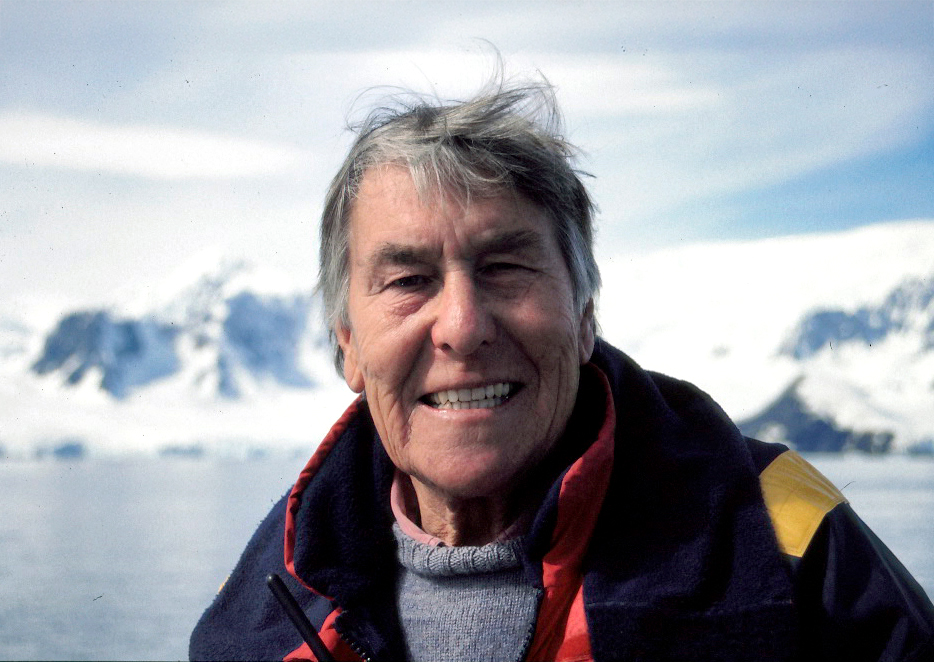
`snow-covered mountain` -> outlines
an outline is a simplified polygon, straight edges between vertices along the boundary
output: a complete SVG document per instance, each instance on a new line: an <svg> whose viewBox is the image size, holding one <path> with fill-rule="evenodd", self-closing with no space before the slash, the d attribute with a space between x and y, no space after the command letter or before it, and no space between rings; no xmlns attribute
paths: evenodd
<svg viewBox="0 0 934 662"><path fill-rule="evenodd" d="M801 374L775 402L746 423L747 432L760 437L774 435L791 439L800 447L816 450L840 450L854 447L871 452L886 451L894 441L918 450L931 448L934 443L934 268L926 278L908 276L880 300L868 302L853 308L820 307L804 315L779 349L779 355L791 357L801 365ZM819 432L811 425L812 421L824 427Z"/></svg>
<svg viewBox="0 0 934 662"><path fill-rule="evenodd" d="M54 325L35 338L23 324L9 321L0 326L0 407L13 414L0 419L0 449L15 454L93 452L156 451L195 454L216 451L239 454L264 451L279 446L309 447L326 426L317 407L326 403L335 417L353 398L334 373L316 301L309 288L296 287L279 274L241 261L207 258L196 270L186 267L144 293L104 308L65 311Z"/></svg>
<svg viewBox="0 0 934 662"><path fill-rule="evenodd" d="M921 345L917 349L922 352L934 348L934 279L909 277L894 289L881 301L863 305L854 310L827 308L812 311L803 318L780 351L800 360L815 356L826 348L831 348L836 340L838 348L848 343L871 347L873 343L879 344L896 335L914 335Z"/></svg>
<svg viewBox="0 0 934 662"><path fill-rule="evenodd" d="M74 311L66 314L46 338L42 352L31 368L38 375L58 374L68 386L90 381L116 398L122 399L144 388L173 377L176 386L197 395L236 398L266 382L293 387L312 387L315 381L307 366L302 365L303 344L323 348L326 338L315 324L311 293L269 290L267 280L259 279L256 268L242 262L220 263L213 271L203 273L163 305L136 316L107 309Z"/></svg>
<svg viewBox="0 0 934 662"><path fill-rule="evenodd" d="M685 247L605 265L600 314L605 335L644 366L692 381L710 393L748 434L785 441L806 450L862 449L867 451L929 449L934 443L934 221L918 221L871 226L845 232Z"/></svg>
<svg viewBox="0 0 934 662"><path fill-rule="evenodd" d="M61 372L67 385L76 385L87 379L96 381L102 389L117 397L125 397L133 387L144 386L174 373L180 367L174 346L179 334L173 326L155 319L132 320L116 318L114 314L105 310L87 310L67 314L47 338L42 353L31 368L39 375Z"/></svg>
<svg viewBox="0 0 934 662"><path fill-rule="evenodd" d="M934 448L934 221L876 225L852 231L755 241L686 246L637 257L602 259L604 287L597 309L603 335L646 367L686 379L707 390L750 435L785 441L803 449L884 451ZM129 300L99 309L65 311L50 328L38 329L0 310L0 452L23 455L35 452L103 452L252 453L284 448L311 449L354 396L334 373L316 298L307 286L297 287L275 273L241 262L210 258Z"/></svg>

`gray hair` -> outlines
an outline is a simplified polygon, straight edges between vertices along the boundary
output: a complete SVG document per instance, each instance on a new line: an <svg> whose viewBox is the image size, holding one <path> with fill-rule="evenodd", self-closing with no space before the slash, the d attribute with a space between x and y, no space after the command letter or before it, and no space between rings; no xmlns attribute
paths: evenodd
<svg viewBox="0 0 934 662"><path fill-rule="evenodd" d="M593 253L593 219L595 208L581 179L582 173L572 166L577 150L561 136L562 123L552 86L545 81L520 85L507 85L500 77L466 102L448 102L409 93L392 97L392 104L378 107L354 128L356 139L326 195L320 231L320 256L318 289L323 298L325 319L335 354L335 366L342 373L343 354L336 341L336 328L351 326L348 316L350 212L364 175L370 169L385 165L402 165L409 170L420 196L447 190L484 197L511 190L540 206L553 221L555 236L570 275L575 306L581 313L600 287L600 276Z"/></svg>

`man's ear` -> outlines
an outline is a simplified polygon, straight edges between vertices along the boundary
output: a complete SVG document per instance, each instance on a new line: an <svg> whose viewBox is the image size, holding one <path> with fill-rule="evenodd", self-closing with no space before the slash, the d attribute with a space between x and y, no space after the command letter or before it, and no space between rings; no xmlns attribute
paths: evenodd
<svg viewBox="0 0 934 662"><path fill-rule="evenodd" d="M596 323L594 315L594 303L592 297L586 305L581 316L579 342L580 364L583 365L589 361L593 352L595 341L595 331Z"/></svg>
<svg viewBox="0 0 934 662"><path fill-rule="evenodd" d="M351 329L343 324L338 324L335 333L339 346L343 354L343 370L345 381L354 393L361 393L364 389L364 381L362 372L360 366L352 331Z"/></svg>

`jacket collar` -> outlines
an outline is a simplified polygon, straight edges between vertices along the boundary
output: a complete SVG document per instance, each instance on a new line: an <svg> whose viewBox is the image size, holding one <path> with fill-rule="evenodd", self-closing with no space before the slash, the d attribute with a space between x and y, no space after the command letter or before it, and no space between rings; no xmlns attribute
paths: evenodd
<svg viewBox="0 0 934 662"><path fill-rule="evenodd" d="M333 624L345 639L363 646L374 659L403 659L405 650L398 620L393 610L384 605L393 605L396 570L395 543L392 533L389 495L394 467L379 442L364 400L358 398L332 428L302 472L288 499L285 532L285 567L306 587L330 599L342 611Z"/></svg>
<svg viewBox="0 0 934 662"><path fill-rule="evenodd" d="M762 500L758 479L744 438L718 406L705 394L687 383L643 371L626 356L600 341L592 361L608 374L618 412L616 456L612 481L587 557L584 593L594 659L712 660L787 659L794 654L795 624L790 583Z"/></svg>

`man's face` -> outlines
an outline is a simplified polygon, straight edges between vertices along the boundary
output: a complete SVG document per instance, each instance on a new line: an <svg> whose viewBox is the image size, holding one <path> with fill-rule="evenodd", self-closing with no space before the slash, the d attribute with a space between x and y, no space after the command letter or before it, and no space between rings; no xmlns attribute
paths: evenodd
<svg viewBox="0 0 934 662"><path fill-rule="evenodd" d="M406 169L388 165L366 173L350 216L349 328L338 328L338 338L345 357L345 380L356 393L365 390L372 417L388 454L398 468L440 495L461 498L506 495L526 470L534 466L551 448L564 429L576 399L580 366L589 359L594 343L589 307L584 314L574 308L570 278L545 212L513 192L466 202L457 196L434 196L430 201L421 201Z"/></svg>

